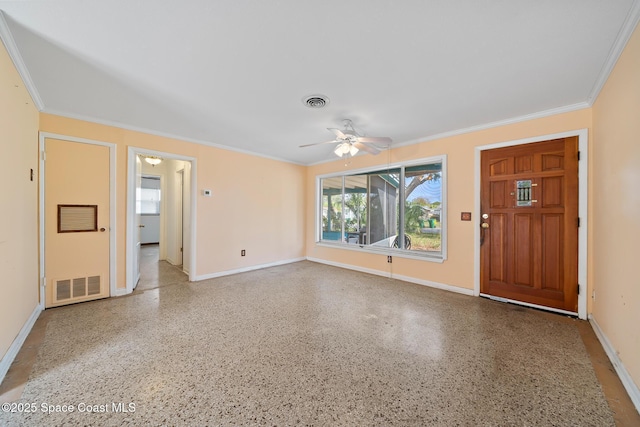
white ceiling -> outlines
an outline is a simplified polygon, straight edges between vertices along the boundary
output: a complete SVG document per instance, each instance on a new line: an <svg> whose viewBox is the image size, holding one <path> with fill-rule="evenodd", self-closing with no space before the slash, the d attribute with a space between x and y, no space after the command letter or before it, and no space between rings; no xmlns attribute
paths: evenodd
<svg viewBox="0 0 640 427"><path fill-rule="evenodd" d="M0 1L6 26L1 33L15 59L18 53L31 78L26 79L44 111L240 150L303 164L334 159L330 144L307 148L298 145L333 139L326 127L341 127L342 118L351 118L358 132L371 136L390 136L398 145L499 122L590 106L639 18L639 0L329 0L315 1L293 0L84 0ZM303 106L302 97L317 93L329 96L331 104L317 111Z"/></svg>

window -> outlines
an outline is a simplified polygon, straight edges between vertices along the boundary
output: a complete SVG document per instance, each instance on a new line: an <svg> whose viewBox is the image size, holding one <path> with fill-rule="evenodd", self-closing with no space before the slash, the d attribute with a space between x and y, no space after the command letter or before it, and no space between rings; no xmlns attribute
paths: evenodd
<svg viewBox="0 0 640 427"><path fill-rule="evenodd" d="M320 200L319 225L320 230L319 241L323 243L346 245L354 249L389 252L404 255L445 259L445 168L446 158L443 156L389 167L355 172L345 175L332 175L319 178Z"/></svg>
<svg viewBox="0 0 640 427"><path fill-rule="evenodd" d="M143 177L142 179L140 191L137 198L137 212L141 214L160 214L161 191L160 188L160 179L155 177Z"/></svg>

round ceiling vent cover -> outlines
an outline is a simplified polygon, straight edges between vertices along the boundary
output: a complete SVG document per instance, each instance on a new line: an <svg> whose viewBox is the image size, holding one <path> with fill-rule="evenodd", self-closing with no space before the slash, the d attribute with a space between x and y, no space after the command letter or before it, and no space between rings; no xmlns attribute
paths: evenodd
<svg viewBox="0 0 640 427"><path fill-rule="evenodd" d="M303 104L310 108L319 109L317 108L322 108L329 104L329 98L324 95L315 94L307 96L302 99Z"/></svg>

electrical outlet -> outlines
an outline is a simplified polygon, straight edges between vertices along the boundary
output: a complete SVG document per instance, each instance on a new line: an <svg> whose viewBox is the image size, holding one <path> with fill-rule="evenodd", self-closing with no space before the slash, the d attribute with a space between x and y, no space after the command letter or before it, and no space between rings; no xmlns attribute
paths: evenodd
<svg viewBox="0 0 640 427"><path fill-rule="evenodd" d="M241 256L245 256L246 254L246 250L242 249L244 250L241 250Z"/></svg>
<svg viewBox="0 0 640 427"><path fill-rule="evenodd" d="M392 256L387 256L387 261L388 263L392 263Z"/></svg>

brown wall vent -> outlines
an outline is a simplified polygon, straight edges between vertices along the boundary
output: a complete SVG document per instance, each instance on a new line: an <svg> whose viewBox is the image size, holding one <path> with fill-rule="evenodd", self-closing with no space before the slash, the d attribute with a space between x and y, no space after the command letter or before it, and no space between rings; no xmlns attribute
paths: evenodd
<svg viewBox="0 0 640 427"><path fill-rule="evenodd" d="M87 232L98 231L97 223L98 205L58 205L58 233L83 232Z"/></svg>

